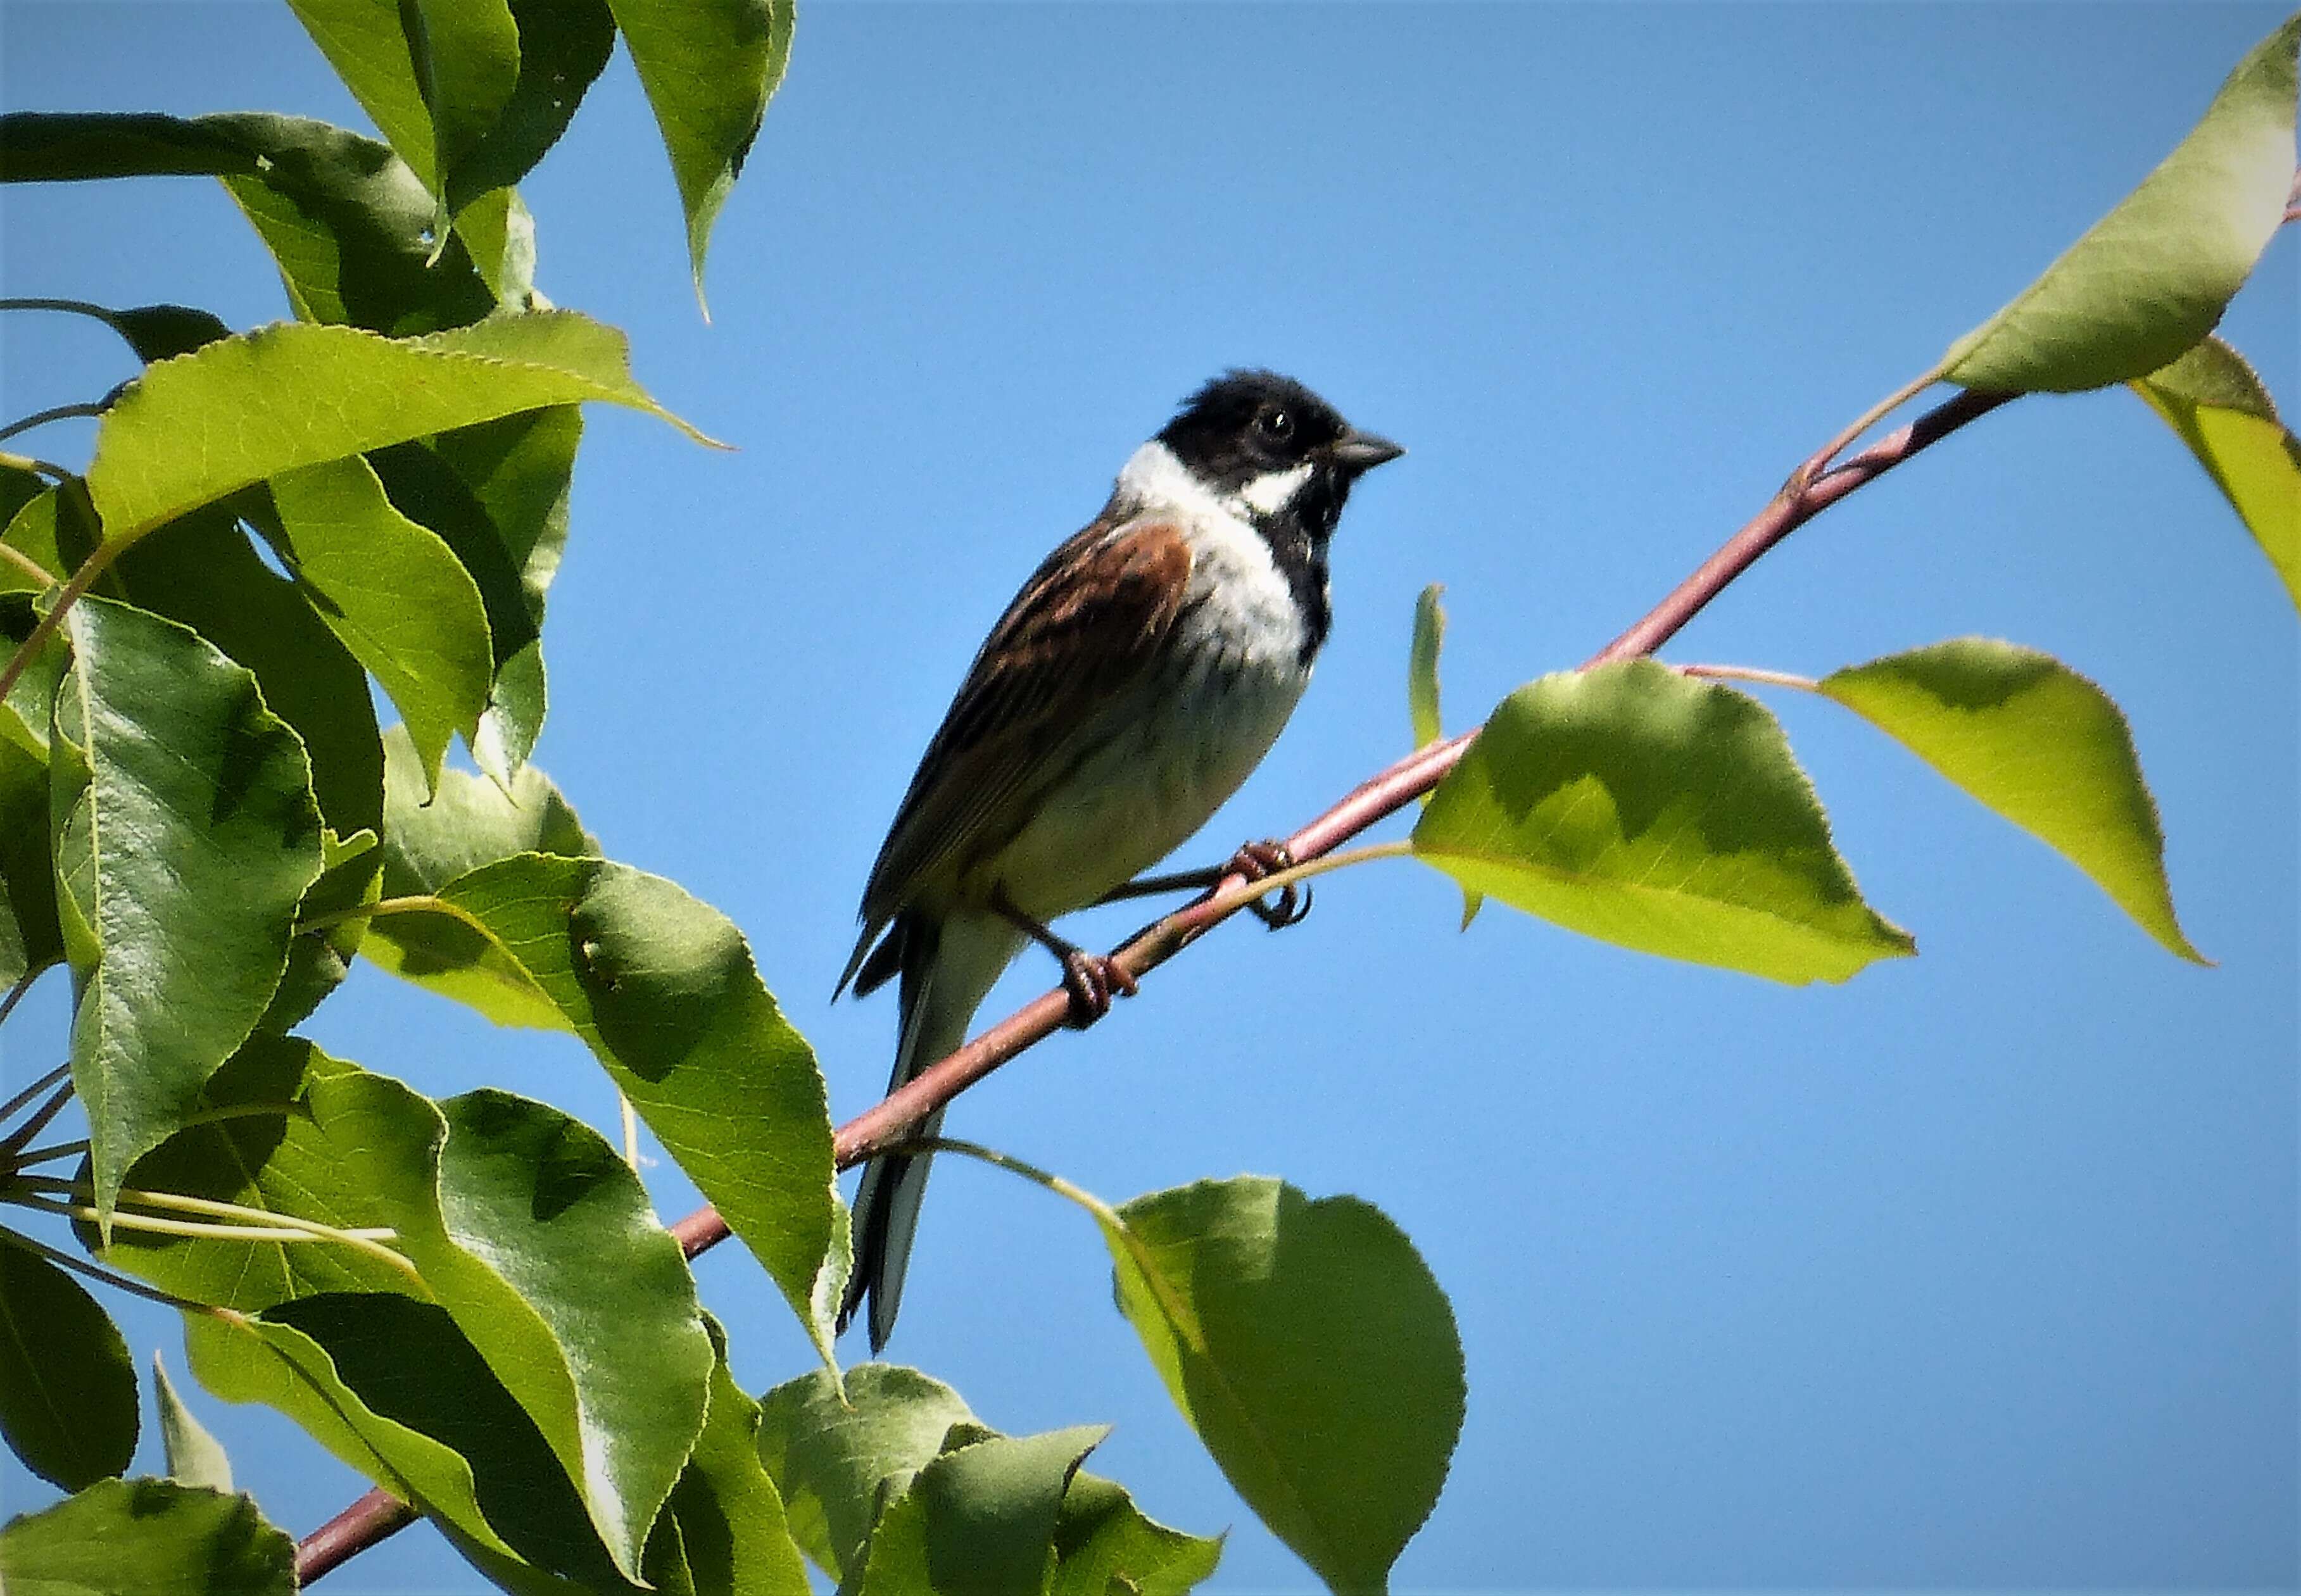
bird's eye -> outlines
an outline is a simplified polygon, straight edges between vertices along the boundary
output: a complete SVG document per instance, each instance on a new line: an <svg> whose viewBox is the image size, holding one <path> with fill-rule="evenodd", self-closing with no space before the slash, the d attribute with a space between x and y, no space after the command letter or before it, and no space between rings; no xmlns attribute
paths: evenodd
<svg viewBox="0 0 2301 1596"><path fill-rule="evenodd" d="M1262 411L1256 419L1256 430L1266 441L1282 444L1292 439L1295 430L1294 418L1287 409L1274 406Z"/></svg>

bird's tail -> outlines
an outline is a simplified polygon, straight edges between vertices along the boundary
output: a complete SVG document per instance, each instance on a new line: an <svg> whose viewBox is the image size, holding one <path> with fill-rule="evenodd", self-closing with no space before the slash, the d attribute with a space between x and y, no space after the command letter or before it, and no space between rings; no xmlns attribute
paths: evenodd
<svg viewBox="0 0 2301 1596"><path fill-rule="evenodd" d="M901 1019L891 1092L963 1044L975 1010L1023 940L1001 921L959 915L940 920L912 910L899 917L891 934L900 940L899 984ZM931 1154L883 1156L866 1164L853 1207L854 1263L839 1312L838 1329L842 1333L866 1299L868 1340L874 1357L885 1346L899 1312L907 1268L931 1163ZM916 1125L913 1135L938 1135L943 1114L939 1110Z"/></svg>

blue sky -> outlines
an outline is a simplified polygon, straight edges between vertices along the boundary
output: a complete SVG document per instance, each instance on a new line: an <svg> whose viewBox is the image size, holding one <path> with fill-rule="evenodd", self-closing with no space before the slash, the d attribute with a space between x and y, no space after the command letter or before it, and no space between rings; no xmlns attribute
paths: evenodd
<svg viewBox="0 0 2301 1596"><path fill-rule="evenodd" d="M656 395L740 453L712 455L642 417L594 412L547 639L554 710L539 754L613 856L674 877L747 928L768 982L821 1053L841 1118L875 1099L891 1044L891 1003L827 1005L866 867L916 756L982 632L1040 555L1099 506L1115 467L1198 380L1230 363L1279 366L1413 452L1360 490L1335 546L1336 634L1290 732L1190 856L1293 828L1405 748L1404 657L1415 592L1447 583L1449 723L1611 638L1745 519L1803 455L1994 309L2161 158L2279 10L2263 6L888 6L819 3L802 14L791 74L717 230L707 326L689 296L671 182L630 67L619 59L526 191L550 297L624 327ZM1924 949L1837 988L1792 990L1597 946L1498 908L1458 937L1452 885L1398 862L1322 882L1317 915L1283 938L1241 921L1167 970L1092 1036L1058 1038L968 1097L950 1124L1112 1198L1248 1169L1376 1200L1415 1238L1455 1304L1469 1366L1469 1415L1446 1497L1399 1567L1401 1588L2293 1585L2297 1564L2297 964L2301 729L2295 618L2263 559L2168 431L2126 393L2015 404L1806 528L1694 624L1669 656L1812 672L1962 633L2052 650L2124 706L2163 813L2176 902L2211 971L2172 961L2063 862L1826 704L1777 705L1868 896ZM1168 1523L1232 1534L1218 1591L1310 1589L1200 1452L1110 1305L1108 1266L1083 1216L1006 1175L944 1161L891 1355L949 1379L1003 1430L1115 1422L1095 1463ZM365 125L282 7L4 3L0 92L7 109L280 109ZM180 180L0 194L4 291L203 305L243 327L286 313L260 247L213 183ZM310 1025L323 1046L439 1095L495 1082L611 1125L612 1089L572 1041L506 1032L365 970ZM281 1420L202 1400L246 1487L297 1533L356 1494L357 1482ZM0 409L97 397L130 368L100 327L0 317ZM754 1266L726 1248L699 1266L751 1390L804 1369L804 1342ZM2292 230L2224 324L2289 405L2301 405ZM436 1535L414 1531L329 1580L343 1594L479 1588ZM59 1057L65 999L46 982L0 1040L10 1086ZM180 1345L167 1315L116 1302L139 1356ZM985 1015L1042 990L1051 969L1026 960ZM667 1163L648 1172L667 1217L695 1200ZM0 1472L10 1511L46 1499L11 1458ZM40 451L73 459L88 429L56 426Z"/></svg>

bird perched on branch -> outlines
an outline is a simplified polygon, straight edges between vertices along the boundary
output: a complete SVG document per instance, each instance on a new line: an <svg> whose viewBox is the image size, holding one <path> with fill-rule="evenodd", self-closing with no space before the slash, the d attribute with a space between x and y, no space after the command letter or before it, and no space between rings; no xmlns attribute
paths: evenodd
<svg viewBox="0 0 2301 1596"><path fill-rule="evenodd" d="M1327 547L1348 494L1360 475L1404 452L1390 440L1356 430L1301 384L1268 372L1240 370L1210 381L1126 462L1102 511L1041 564L991 631L922 759L874 864L861 903L862 932L840 982L863 995L899 975L901 1020L891 1090L963 1044L976 1007L1027 940L1045 946L1062 961L1075 1024L1090 1024L1134 983L1124 969L1055 935L1050 921L1115 895L1198 830L1257 765L1292 714L1329 629ZM855 1202L855 1264L840 1314L841 1331L867 1298L869 1342L876 1354L894 1325L930 1159L899 1153L868 1164ZM1283 849L1260 843L1224 866L1256 879L1284 864ZM1220 871L1161 878L1159 887L1212 882ZM935 1135L940 1111L918 1132Z"/></svg>

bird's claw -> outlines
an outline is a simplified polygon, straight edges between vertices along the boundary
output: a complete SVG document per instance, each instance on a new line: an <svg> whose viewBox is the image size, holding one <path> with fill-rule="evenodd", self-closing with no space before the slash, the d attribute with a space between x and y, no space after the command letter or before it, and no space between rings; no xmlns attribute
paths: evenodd
<svg viewBox="0 0 2301 1596"><path fill-rule="evenodd" d="M1272 840L1244 844L1225 867L1226 873L1234 873L1252 883L1293 867L1295 862L1286 847ZM1248 909L1270 930L1276 931L1297 924L1309 914L1313 895L1291 882L1281 887L1273 898L1259 898L1247 904Z"/></svg>
<svg viewBox="0 0 2301 1596"><path fill-rule="evenodd" d="M1114 994L1134 997L1138 990L1136 980L1113 957L1075 948L1063 957L1064 984L1072 1002L1067 1023L1074 1029L1084 1029L1102 1018L1110 1008Z"/></svg>

